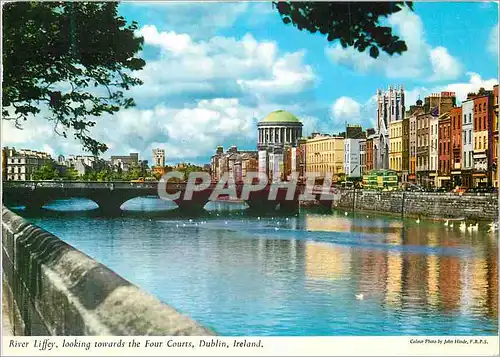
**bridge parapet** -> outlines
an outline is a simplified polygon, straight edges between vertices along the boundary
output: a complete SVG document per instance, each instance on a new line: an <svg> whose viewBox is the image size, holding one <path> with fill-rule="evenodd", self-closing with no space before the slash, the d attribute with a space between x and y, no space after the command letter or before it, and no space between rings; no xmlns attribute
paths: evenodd
<svg viewBox="0 0 500 357"><path fill-rule="evenodd" d="M16 335L62 335L66 336L85 335L188 335L196 336L214 335L214 332L198 324L157 299L141 290L103 265L69 245L50 233L30 223L3 207L2 218L3 289L8 307L7 310Z"/></svg>

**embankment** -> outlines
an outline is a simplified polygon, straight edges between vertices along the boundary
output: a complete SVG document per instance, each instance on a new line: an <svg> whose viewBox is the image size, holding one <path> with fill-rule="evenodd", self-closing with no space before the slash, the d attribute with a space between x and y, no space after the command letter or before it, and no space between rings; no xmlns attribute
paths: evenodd
<svg viewBox="0 0 500 357"><path fill-rule="evenodd" d="M463 218L473 220L494 220L498 219L498 194L490 193L466 193L461 195L454 193L403 192L389 192L358 190L342 190L332 204L332 208L352 211L375 212L380 213L400 215L406 217L414 217L445 218Z"/></svg>
<svg viewBox="0 0 500 357"><path fill-rule="evenodd" d="M135 286L95 260L84 254L50 233L28 222L4 207L2 213L3 293L14 335L61 335L65 336L84 335L214 335L213 331L201 326L194 321Z"/></svg>

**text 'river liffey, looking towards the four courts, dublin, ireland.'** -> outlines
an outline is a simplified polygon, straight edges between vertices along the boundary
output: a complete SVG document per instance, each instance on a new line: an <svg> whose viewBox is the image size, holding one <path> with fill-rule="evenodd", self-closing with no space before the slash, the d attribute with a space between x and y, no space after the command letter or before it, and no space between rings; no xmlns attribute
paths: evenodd
<svg viewBox="0 0 500 357"><path fill-rule="evenodd" d="M498 121L499 2L468 2L326 2L255 1L239 2L164 1L82 2L2 2L2 169L1 178L2 356L416 356L495 356L499 352L498 297L499 214Z"/></svg>

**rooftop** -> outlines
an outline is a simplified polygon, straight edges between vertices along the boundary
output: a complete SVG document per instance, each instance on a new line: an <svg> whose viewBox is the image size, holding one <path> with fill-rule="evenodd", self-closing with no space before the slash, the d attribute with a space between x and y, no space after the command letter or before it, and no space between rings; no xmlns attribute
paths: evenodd
<svg viewBox="0 0 500 357"><path fill-rule="evenodd" d="M282 110L278 110L272 112L262 120L259 122L264 123L301 123L299 119L297 117L290 113L286 111Z"/></svg>

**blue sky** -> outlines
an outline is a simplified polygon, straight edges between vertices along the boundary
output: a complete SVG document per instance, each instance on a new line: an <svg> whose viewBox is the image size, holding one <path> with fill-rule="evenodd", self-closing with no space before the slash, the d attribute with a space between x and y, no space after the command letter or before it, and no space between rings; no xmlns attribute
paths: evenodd
<svg viewBox="0 0 500 357"><path fill-rule="evenodd" d="M303 121L306 135L315 130L330 133L341 131L345 122L360 124L366 128L374 125L375 111L374 95L377 89L403 84L406 91L406 107L414 103L417 97L444 90L456 91L459 101L468 93L482 86L489 88L498 81L498 3L414 3L414 12L405 9L385 20L407 43L409 50L401 56L392 57L383 54L376 61L351 49L342 49L338 43L328 43L325 37L304 32L282 22L270 3L148 3L126 2L119 5L120 13L129 21L136 20L146 41L142 55L148 65L137 75L144 80L144 86L131 90L138 107L101 119L94 130L95 137L106 142L111 149L104 156L138 151L143 159L151 160L151 148L165 147L168 162L189 161L199 163L208 162L217 145L237 145L243 149L254 149L256 142L256 123L272 110L285 109L294 113ZM8 127L3 138L4 144L46 150L54 155L80 153L79 143L54 136L51 126L35 129L27 125L21 133Z"/></svg>

